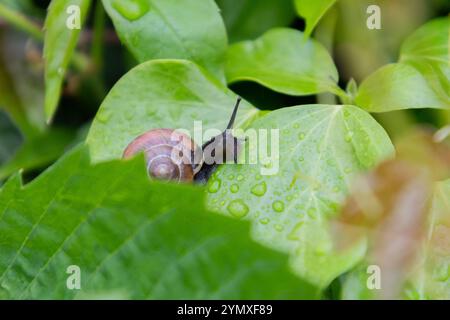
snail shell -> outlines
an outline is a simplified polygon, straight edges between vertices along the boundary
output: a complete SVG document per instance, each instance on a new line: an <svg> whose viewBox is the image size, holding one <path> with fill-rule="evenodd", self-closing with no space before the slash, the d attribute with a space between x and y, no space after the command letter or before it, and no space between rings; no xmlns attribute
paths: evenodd
<svg viewBox="0 0 450 320"><path fill-rule="evenodd" d="M170 129L155 129L146 132L139 136L128 145L123 154L123 158L128 159L141 152L143 152L145 156L147 166L147 170L150 177L163 180L172 180L182 182L189 182L193 181L195 173L201 168L203 156L201 150L190 137L178 131Z"/></svg>

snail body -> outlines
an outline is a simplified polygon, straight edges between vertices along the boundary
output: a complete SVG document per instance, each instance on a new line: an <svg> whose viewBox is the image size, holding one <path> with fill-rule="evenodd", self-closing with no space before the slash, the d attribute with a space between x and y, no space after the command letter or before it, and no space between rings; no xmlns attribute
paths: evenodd
<svg viewBox="0 0 450 320"><path fill-rule="evenodd" d="M168 180L180 182L190 182L205 183L217 167L218 164L228 160L228 155L232 154L235 162L237 162L237 154L239 150L239 140L231 135L228 129L232 128L241 99L238 98L228 125L224 132L205 143L201 148L187 135L176 130L164 128L153 129L146 132L134 139L126 148L123 154L123 159L128 159L143 151L146 160L147 170L150 177L162 180Z"/></svg>

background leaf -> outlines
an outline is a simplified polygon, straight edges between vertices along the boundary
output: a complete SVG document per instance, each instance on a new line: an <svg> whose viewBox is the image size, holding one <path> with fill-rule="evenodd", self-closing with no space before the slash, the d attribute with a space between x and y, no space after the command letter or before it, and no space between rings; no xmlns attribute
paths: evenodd
<svg viewBox="0 0 450 320"><path fill-rule="evenodd" d="M314 28L318 23L323 16L333 5L337 0L317 0L313 1L303 0L295 0L295 6L298 14L306 20L306 25L305 32L306 36L310 36Z"/></svg>
<svg viewBox="0 0 450 320"><path fill-rule="evenodd" d="M208 213L202 208L202 190L196 187L149 182L142 157L128 162L118 161L91 166L84 149L79 149L63 159L36 180L23 187L17 175L5 185L0 194L0 288L2 295L12 299L68 299L86 296L112 295L137 299L265 299L314 298L317 292L315 288L297 278L288 271L286 257L257 245L249 239L247 225ZM69 265L78 265L81 270L81 290L68 290L66 286L67 275L66 270Z"/></svg>
<svg viewBox="0 0 450 320"><path fill-rule="evenodd" d="M6 114L2 111L0 111L0 167L12 157L16 151L22 141L23 140L19 131L14 125Z"/></svg>
<svg viewBox="0 0 450 320"><path fill-rule="evenodd" d="M65 151L70 143L74 141L74 135L73 131L65 129L53 129L47 131L44 133L24 142L9 160L9 161L0 167L0 180L2 180L14 173L22 169L27 170L42 168L59 158Z"/></svg>
<svg viewBox="0 0 450 320"><path fill-rule="evenodd" d="M86 18L91 1L89 0L52 0L49 8L45 23L44 58L46 63L45 74L45 82L46 86L45 95L45 111L47 122L51 121L58 104L61 92L62 85L67 68L71 59L77 43L80 31L79 29L70 29L65 25L69 15L66 11L69 6L74 5L79 6L82 24Z"/></svg>
<svg viewBox="0 0 450 320"><path fill-rule="evenodd" d="M227 56L226 75L229 83L246 80L257 82L275 91L291 95L305 95L329 91L334 91L338 77L337 71L332 59L324 47L313 39L305 39L302 32L293 29L283 28L277 28L269 31L255 41L245 41L230 46Z"/></svg>
<svg viewBox="0 0 450 320"><path fill-rule="evenodd" d="M36 56L36 45L18 32L4 32L0 31L0 108L6 111L25 137L31 138L44 130L45 124L43 110L43 96L44 88L42 78L42 71L38 63L31 59Z"/></svg>
<svg viewBox="0 0 450 320"><path fill-rule="evenodd" d="M292 0L242 0L238 1L232 0L216 0L217 3L220 8L227 29L230 42L234 42L244 40L256 38L268 30L275 27L282 27L289 26L293 21L295 17L295 11L293 5Z"/></svg>
<svg viewBox="0 0 450 320"><path fill-rule="evenodd" d="M440 18L427 23L412 34L404 43L401 49L400 59L398 63L385 66L371 75L362 82L355 100L356 104L371 112L381 112L412 108L435 108L450 109L450 76L448 34L450 27L450 20L446 18Z"/></svg>
<svg viewBox="0 0 450 320"><path fill-rule="evenodd" d="M91 127L87 140L94 161L120 158L125 148L134 138L148 130L159 128L185 129L190 131L194 139L193 132L194 121L201 121L204 131L212 128L220 130L224 130L227 124L237 97L217 80L193 63L181 60L154 60L142 64L132 70L119 81L110 92L102 104ZM236 127L241 126L257 115L258 111L247 103L243 102L239 110ZM203 141L207 141L212 136L206 136ZM196 142L201 145L201 141Z"/></svg>
<svg viewBox="0 0 450 320"><path fill-rule="evenodd" d="M429 218L428 231L421 250L421 256L413 272L408 273L409 281L405 286L403 292L403 298L410 299L428 299L432 300L441 299L447 300L450 299L450 252L449 247L450 241L449 237L450 219L450 180L446 180L438 183L436 185ZM341 299L361 299L365 300L374 299L376 294L376 290L369 290L365 284L369 275L366 271L367 264L363 264L353 271L345 275L342 279L342 284Z"/></svg>
<svg viewBox="0 0 450 320"><path fill-rule="evenodd" d="M208 204L211 209L229 216L239 217L252 221L252 235L257 241L275 249L290 253L291 257L290 265L298 274L323 287L329 284L333 278L350 268L364 256L364 241L338 254L333 248L331 236L328 229L328 219L336 215L354 177L360 172L370 168L380 161L393 153L393 147L386 133L367 113L353 106L307 105L276 110L252 123L251 128L258 129L284 129L280 130L279 149L279 170L276 175L261 176L261 168L267 166L277 168L276 163L264 163L260 160L257 165L223 165L209 182L209 191ZM246 210L236 210L236 203ZM269 139L269 151L273 147Z"/></svg>
<svg viewBox="0 0 450 320"><path fill-rule="evenodd" d="M227 42L226 30L217 6L213 0L117 0L102 0L105 8L112 20L121 39L140 63L151 59L168 58L191 60L205 68L220 79L223 79L223 63Z"/></svg>

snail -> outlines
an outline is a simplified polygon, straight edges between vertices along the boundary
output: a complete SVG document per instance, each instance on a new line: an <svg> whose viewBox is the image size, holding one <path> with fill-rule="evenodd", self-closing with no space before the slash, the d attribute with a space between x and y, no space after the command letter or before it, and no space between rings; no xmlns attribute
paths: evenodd
<svg viewBox="0 0 450 320"><path fill-rule="evenodd" d="M234 124L241 98L238 98L225 131L206 142L201 148L187 135L176 130L164 128L153 129L146 132L134 139L126 148L123 154L123 158L128 159L143 151L146 161L147 171L150 177L162 180L168 180L182 182L187 182L206 183L219 164L229 161L231 155L233 161L237 164L237 156L240 149L241 141L232 135L231 130Z"/></svg>

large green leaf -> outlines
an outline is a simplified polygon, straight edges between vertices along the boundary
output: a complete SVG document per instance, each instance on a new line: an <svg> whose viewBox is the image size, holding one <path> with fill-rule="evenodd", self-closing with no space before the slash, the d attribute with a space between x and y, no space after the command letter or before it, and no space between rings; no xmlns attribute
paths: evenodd
<svg viewBox="0 0 450 320"><path fill-rule="evenodd" d="M229 39L233 42L250 39L254 39L273 27L284 27L290 25L294 19L295 15L292 0L242 0L238 1L234 0L216 0L217 3L221 10L222 15L227 28Z"/></svg>
<svg viewBox="0 0 450 320"><path fill-rule="evenodd" d="M317 0L313 1L307 0L295 0L295 6L298 14L306 20L305 35L310 36L314 28L318 23L323 16L333 5L337 0Z"/></svg>
<svg viewBox="0 0 450 320"><path fill-rule="evenodd" d="M227 41L226 31L217 6L213 0L103 0L104 6L112 20L121 39L140 63L152 59L166 58L183 59L194 61L208 70L219 78L223 80L223 64Z"/></svg>
<svg viewBox="0 0 450 320"><path fill-rule="evenodd" d="M362 243L341 253L337 253L333 248L331 236L328 230L328 219L336 215L354 177L362 171L372 167L380 161L393 153L393 147L387 135L380 125L367 113L354 106L308 105L276 110L252 123L251 129L281 129L279 140L279 158L270 163L260 158L257 165L226 165L221 167L209 182L209 192L208 203L211 210L252 221L252 235L257 241L275 249L291 254L290 266L300 275L321 286L326 286L334 278L351 267L363 257L366 246ZM275 175L260 175L264 167L279 168ZM277 148L278 141L268 140L268 149Z"/></svg>
<svg viewBox="0 0 450 320"><path fill-rule="evenodd" d="M202 121L203 130L214 129L223 130L226 126L236 100L236 95L207 73L192 62L180 60L154 60L142 64L127 73L113 88L103 102L94 120L87 139L94 161L118 158L122 156L124 150L129 143L140 134L150 129L161 128L185 129L193 133L194 121ZM257 110L247 103L243 102L238 114L236 127L239 127L257 115ZM203 142L211 137L205 136ZM203 141L196 141L200 146Z"/></svg>
<svg viewBox="0 0 450 320"><path fill-rule="evenodd" d="M413 33L404 43L401 49L400 59L398 63L385 66L375 72L362 82L355 100L356 104L371 112L380 112L412 108L435 108L450 109L450 70L448 37L450 26L450 19L441 17L426 24Z"/></svg>
<svg viewBox="0 0 450 320"><path fill-rule="evenodd" d="M62 85L66 71L76 46L80 31L80 29L73 29L66 26L69 15L66 10L71 6L78 6L80 10L80 21L82 24L87 16L91 0L52 0L49 7L45 23L44 56L46 64L45 73L45 81L46 85L45 96L45 112L47 121L51 120L57 108L61 92Z"/></svg>
<svg viewBox="0 0 450 320"><path fill-rule="evenodd" d="M0 297L14 299L63 299L112 296L136 299L213 299L314 298L317 292L315 288L291 274L287 266L287 257L259 246L250 240L247 225L203 211L203 190L196 187L149 182L142 157L126 162L116 161L92 166L84 149L77 149L30 184L22 187L18 175L9 180L0 193ZM69 275L65 272L70 265L79 266L81 273L81 290L69 290L66 285Z"/></svg>
<svg viewBox="0 0 450 320"><path fill-rule="evenodd" d="M227 56L226 75L229 83L246 80L257 82L275 91L291 95L305 95L335 90L338 79L338 74L335 66L329 54L321 44L312 39L305 39L302 32L293 29L283 28L277 28L269 31L255 41L245 41L230 46Z"/></svg>

